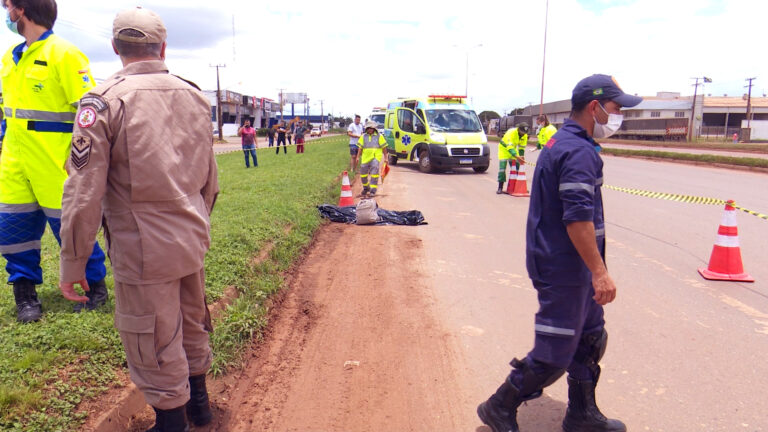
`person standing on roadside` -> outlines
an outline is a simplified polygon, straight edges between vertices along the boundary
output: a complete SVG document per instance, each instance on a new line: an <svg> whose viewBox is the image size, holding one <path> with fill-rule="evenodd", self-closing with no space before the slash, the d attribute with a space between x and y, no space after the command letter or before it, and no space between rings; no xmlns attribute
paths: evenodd
<svg viewBox="0 0 768 432"><path fill-rule="evenodd" d="M274 146L275 132L275 126L267 128L267 132L268 146L270 148Z"/></svg>
<svg viewBox="0 0 768 432"><path fill-rule="evenodd" d="M42 315L42 305L38 298L35 286L44 282L41 266L41 239L47 223L60 245L62 188L67 175L64 166L70 151L70 144L78 101L94 84L87 57L76 47L52 32L57 16L57 3L53 0L3 0L2 5L7 11L6 23L11 31L24 37L25 41L9 49L2 59L2 75L4 122L4 146L0 166L0 252L7 261L8 283L13 285L18 321L25 323L39 320ZM105 256L98 244L91 241L85 263L85 275L90 289L84 302L75 305L74 310L92 310L104 304L107 299Z"/></svg>
<svg viewBox="0 0 768 432"><path fill-rule="evenodd" d="M284 154L287 154L286 139L286 131L285 124L282 120L279 124L278 122L277 132L276 155L279 154L280 144L282 143L284 151Z"/></svg>
<svg viewBox="0 0 768 432"><path fill-rule="evenodd" d="M256 134L256 130L250 126L250 120L245 120L244 124L238 131L238 135L241 136L241 143L245 158L245 164L246 168L250 167L249 154L253 160L254 167L258 167L256 151L256 145L257 141Z"/></svg>
<svg viewBox="0 0 768 432"><path fill-rule="evenodd" d="M68 168L70 175L64 187L62 214L62 251L60 265L60 289L65 299L82 301L73 289L79 283L85 290L84 270L87 254L82 253L92 243L101 224L104 228L114 271L116 307L114 321L122 339L131 378L157 414L152 432L180 432L189 430L187 418L200 427L212 421L205 379L212 360L208 333L212 330L209 313L205 301L204 259L210 243L210 215L218 193L217 169L212 147L213 137L210 121L210 102L195 85L169 73L164 61L166 49L166 29L160 17L151 11L137 7L119 12L114 20L112 45L124 68L92 90L81 100ZM165 132L169 124L184 124L170 133Z"/></svg>
<svg viewBox="0 0 768 432"><path fill-rule="evenodd" d="M358 142L359 138L363 135L363 126L361 123L361 119L360 115L355 115L354 122L349 125L348 128L347 134L350 138L349 142L350 158L350 172L354 171L356 167L356 160L358 153Z"/></svg>
<svg viewBox="0 0 768 432"><path fill-rule="evenodd" d="M523 360L514 359L511 363L513 369L495 393L476 408L479 418L495 432L518 432L517 409L523 402L542 396L542 390L568 372L568 405L562 427L565 432L623 432L627 430L622 421L606 418L596 405L595 391L601 372L599 364L607 345L603 306L615 300L617 289L605 266L605 227L601 189L603 182L603 164L595 138L606 138L618 130L623 119L619 109L638 105L643 99L623 92L612 76L593 75L580 81L573 90L571 114L562 127L546 144L546 150L539 156L533 179L526 234L526 261L528 273L538 294L539 309L535 317L535 334L534 347Z"/></svg>
<svg viewBox="0 0 768 432"><path fill-rule="evenodd" d="M365 133L358 139L355 163L362 162L360 169L360 177L363 188L362 193L362 197L374 197L377 192L382 160L387 158L387 145L386 140L378 131L376 121L368 121L365 125Z"/></svg>
<svg viewBox="0 0 768 432"><path fill-rule="evenodd" d="M548 117L544 114L540 114L537 119L537 125L539 126L539 130L537 136L538 140L537 145L537 150L541 150L546 144L549 140L557 131L556 127L549 122Z"/></svg>
<svg viewBox="0 0 768 432"><path fill-rule="evenodd" d="M296 153L304 153L305 135L309 130L302 121L298 121L296 126L295 133Z"/></svg>
<svg viewBox="0 0 768 432"><path fill-rule="evenodd" d="M519 124L514 128L508 130L499 142L498 148L499 170L497 179L498 183L497 194L502 194L504 184L506 181L506 169L508 163L511 168L513 161L519 169L519 163L526 163L519 152L519 142L527 142L528 136L528 126L525 122Z"/></svg>

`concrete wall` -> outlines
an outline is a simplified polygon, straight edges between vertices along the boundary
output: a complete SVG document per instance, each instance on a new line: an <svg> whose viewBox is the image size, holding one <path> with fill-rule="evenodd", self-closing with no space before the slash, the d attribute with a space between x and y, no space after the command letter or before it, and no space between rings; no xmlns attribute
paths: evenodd
<svg viewBox="0 0 768 432"><path fill-rule="evenodd" d="M752 120L750 123L751 130L750 139L753 140L768 140L768 120ZM743 128L747 128L747 121L743 119L741 126Z"/></svg>

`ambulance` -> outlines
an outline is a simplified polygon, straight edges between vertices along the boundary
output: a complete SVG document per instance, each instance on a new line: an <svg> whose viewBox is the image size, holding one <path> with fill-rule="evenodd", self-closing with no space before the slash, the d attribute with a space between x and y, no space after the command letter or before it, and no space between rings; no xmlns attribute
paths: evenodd
<svg viewBox="0 0 768 432"><path fill-rule="evenodd" d="M420 170L427 173L465 167L471 168L478 173L483 173L489 168L490 154L487 138L477 114L467 103L465 96L443 95L430 95L425 97L407 98L400 98L389 103L387 107L383 134L387 141L389 164L394 165L400 160L416 161Z"/></svg>
<svg viewBox="0 0 768 432"><path fill-rule="evenodd" d="M383 133L386 113L386 108L382 107L374 107L371 113L368 118L368 119L377 123L377 128L379 133Z"/></svg>

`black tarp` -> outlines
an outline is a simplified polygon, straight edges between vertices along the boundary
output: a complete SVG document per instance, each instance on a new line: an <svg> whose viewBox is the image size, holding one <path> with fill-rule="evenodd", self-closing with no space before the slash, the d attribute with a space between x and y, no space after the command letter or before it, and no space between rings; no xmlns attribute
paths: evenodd
<svg viewBox="0 0 768 432"><path fill-rule="evenodd" d="M417 210L401 211L391 211L378 208L377 213L380 219L375 225L422 225L427 224L421 212ZM350 206L342 207L326 204L317 207L322 217L330 220L336 222L352 224L356 224L356 206Z"/></svg>

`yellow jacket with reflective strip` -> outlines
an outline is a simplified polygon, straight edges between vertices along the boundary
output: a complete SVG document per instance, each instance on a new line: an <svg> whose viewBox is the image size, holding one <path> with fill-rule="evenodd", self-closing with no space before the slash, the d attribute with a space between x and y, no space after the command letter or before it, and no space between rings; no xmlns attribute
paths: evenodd
<svg viewBox="0 0 768 432"><path fill-rule="evenodd" d="M518 149L520 148L524 149L528 141L528 135L526 134L519 136L517 128L512 128L507 131L499 142L498 151L499 155L498 156L499 160L511 159L519 155Z"/></svg>

